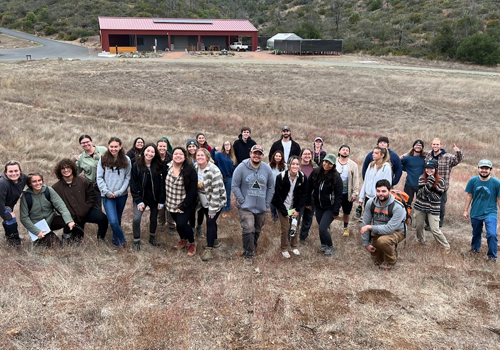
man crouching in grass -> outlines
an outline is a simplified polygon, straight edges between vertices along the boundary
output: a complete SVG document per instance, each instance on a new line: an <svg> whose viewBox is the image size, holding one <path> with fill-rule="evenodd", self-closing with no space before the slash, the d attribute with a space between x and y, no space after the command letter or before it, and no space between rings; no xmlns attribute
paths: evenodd
<svg viewBox="0 0 500 350"><path fill-rule="evenodd" d="M362 221L363 225L360 231L362 236L362 244L371 254L375 265L384 270L390 270L395 264L397 260L396 245L404 239L404 234L406 214L406 210L401 202L396 201L394 196L390 192L391 183L387 180L383 179L376 182L376 197L368 201L366 205Z"/></svg>

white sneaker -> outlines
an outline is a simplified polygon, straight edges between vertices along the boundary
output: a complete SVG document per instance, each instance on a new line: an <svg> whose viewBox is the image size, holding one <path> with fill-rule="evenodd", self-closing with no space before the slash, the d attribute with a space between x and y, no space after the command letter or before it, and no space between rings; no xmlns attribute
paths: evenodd
<svg viewBox="0 0 500 350"><path fill-rule="evenodd" d="M282 252L282 256L287 259L291 258L291 257L288 251L284 251L286 252Z"/></svg>
<svg viewBox="0 0 500 350"><path fill-rule="evenodd" d="M300 255L300 251L297 249L293 249L292 252L294 255L299 256Z"/></svg>

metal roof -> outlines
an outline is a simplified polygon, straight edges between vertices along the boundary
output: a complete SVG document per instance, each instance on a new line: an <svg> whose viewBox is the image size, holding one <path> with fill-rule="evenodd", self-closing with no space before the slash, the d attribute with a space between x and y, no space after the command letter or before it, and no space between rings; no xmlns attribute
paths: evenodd
<svg viewBox="0 0 500 350"><path fill-rule="evenodd" d="M256 32L259 31L247 20L215 19L206 20L182 19L147 18L108 17L98 17L99 21L99 28L102 30L139 30L184 31L243 31L247 32L251 31Z"/></svg>

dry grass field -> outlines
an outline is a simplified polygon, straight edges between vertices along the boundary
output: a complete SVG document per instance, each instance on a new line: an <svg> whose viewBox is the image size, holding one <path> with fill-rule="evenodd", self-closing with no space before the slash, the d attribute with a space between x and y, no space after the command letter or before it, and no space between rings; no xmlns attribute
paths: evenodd
<svg viewBox="0 0 500 350"><path fill-rule="evenodd" d="M465 183L475 174L478 159L489 158L500 168L499 78L495 76L317 66L155 62L133 62L31 61L0 64L0 164L14 158L22 162L24 172L42 170L49 185L55 181L51 171L56 161L80 150L77 140L80 133L90 134L97 145L105 145L111 136L121 137L127 150L137 135L151 142L165 135L176 145L185 145L185 139L203 131L212 145L236 138L242 125L251 126L253 138L269 149L284 124L291 126L293 138L303 146L311 146L315 136L323 136L327 150L336 153L340 144L350 144L353 158L360 164L382 134L390 137L391 148L399 154L408 150L416 138L423 139L428 150L433 137L440 137L445 148L452 152L453 142L464 151L465 161L453 170L444 231L452 247L451 255L442 255L432 237L424 248L415 245L413 230L409 229L406 246L399 249L400 258L394 271L384 272L374 268L366 251L360 246L359 224L352 222L350 237L342 237L340 224L335 221L331 227L336 253L329 259L317 253L319 242L316 223L307 244L300 247L302 255L285 261L279 251L279 226L267 220L253 264L236 255L241 248L241 233L236 211L219 220L219 237L223 243L209 263L200 261L203 239L198 240L198 254L192 258L171 249L178 237L161 233L161 249L144 244L140 254L129 250L115 252L109 241L100 245L95 238L95 227L89 224L83 245L52 250L32 249L25 232L22 250L12 250L0 242L0 349L426 349L498 349L500 345L500 276L498 264L487 263L485 253L473 258L461 254L470 248L471 224L459 216L463 208ZM132 210L129 204L123 218L127 240L132 241Z"/></svg>

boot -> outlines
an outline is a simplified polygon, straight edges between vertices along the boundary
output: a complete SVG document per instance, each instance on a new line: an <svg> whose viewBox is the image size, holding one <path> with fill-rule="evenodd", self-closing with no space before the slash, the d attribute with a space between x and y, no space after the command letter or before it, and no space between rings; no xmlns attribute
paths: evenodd
<svg viewBox="0 0 500 350"><path fill-rule="evenodd" d="M158 246L162 245L156 240L156 235L154 233L150 233L149 242L149 243L154 246Z"/></svg>
<svg viewBox="0 0 500 350"><path fill-rule="evenodd" d="M141 243L140 239L134 239L134 243L133 248L135 251L140 251L141 249Z"/></svg>
<svg viewBox="0 0 500 350"><path fill-rule="evenodd" d="M7 242L9 246L13 246L13 247L22 245L21 244L21 239L18 232L18 226L17 222L16 222L12 224L8 225L4 222L3 221L3 225L6 236Z"/></svg>

